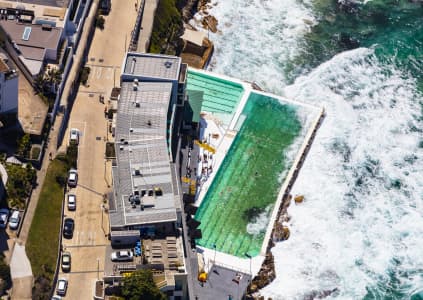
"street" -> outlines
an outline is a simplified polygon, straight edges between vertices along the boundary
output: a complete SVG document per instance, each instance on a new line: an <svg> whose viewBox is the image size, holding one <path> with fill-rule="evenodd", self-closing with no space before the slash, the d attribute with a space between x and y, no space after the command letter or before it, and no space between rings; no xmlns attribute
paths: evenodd
<svg viewBox="0 0 423 300"><path fill-rule="evenodd" d="M104 111L108 103L109 96L114 85L119 85L120 68L125 54L125 38L129 37L134 25L136 14L132 2L124 1L115 1L109 15L105 17L105 27L103 31L96 29L87 60L87 66L91 69L88 81L86 86L81 85L75 100L70 117L67 132L59 151L65 151L69 138L69 128L77 128L81 134L78 149L78 186L68 192L76 194L76 211L69 211L65 207L65 216L75 219L75 229L72 239L63 239L63 250L71 252L72 263L70 272L66 273L60 272L59 278L68 278L68 289L65 299L92 299L95 281L103 276L106 246L110 243L107 238L109 228L107 208L107 202L103 202L103 195L111 190L111 162L105 159L105 143L112 136L107 133L108 121L105 117ZM104 103L100 102L100 95L104 97Z"/></svg>

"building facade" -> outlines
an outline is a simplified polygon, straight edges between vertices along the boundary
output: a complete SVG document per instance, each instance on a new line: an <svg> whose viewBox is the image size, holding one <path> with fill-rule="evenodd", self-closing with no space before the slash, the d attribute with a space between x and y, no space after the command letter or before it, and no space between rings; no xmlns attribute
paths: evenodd
<svg viewBox="0 0 423 300"><path fill-rule="evenodd" d="M10 68L3 59L0 59L0 120L8 120L17 119L18 109L18 74L15 70Z"/></svg>

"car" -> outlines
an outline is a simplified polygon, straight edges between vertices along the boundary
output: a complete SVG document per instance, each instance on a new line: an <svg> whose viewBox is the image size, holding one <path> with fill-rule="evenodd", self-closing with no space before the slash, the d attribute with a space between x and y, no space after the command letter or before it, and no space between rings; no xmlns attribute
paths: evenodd
<svg viewBox="0 0 423 300"><path fill-rule="evenodd" d="M114 261L132 261L133 259L133 255L132 251L128 250L121 250L123 251L118 251L111 253L111 260Z"/></svg>
<svg viewBox="0 0 423 300"><path fill-rule="evenodd" d="M68 283L67 279L63 278L61 278L58 280L57 287L57 291L56 291L58 295L63 296L66 294Z"/></svg>
<svg viewBox="0 0 423 300"><path fill-rule="evenodd" d="M63 272L69 272L71 268L71 256L70 252L66 252L68 251L62 253L62 268Z"/></svg>
<svg viewBox="0 0 423 300"><path fill-rule="evenodd" d="M68 210L73 211L71 210L76 210L76 195L74 194L68 194L67 197L67 204Z"/></svg>
<svg viewBox="0 0 423 300"><path fill-rule="evenodd" d="M51 299L52 300L62 300L62 297L58 295L54 295Z"/></svg>
<svg viewBox="0 0 423 300"><path fill-rule="evenodd" d="M0 228L6 228L8 220L9 214L9 210L5 208L1 209L0 210Z"/></svg>
<svg viewBox="0 0 423 300"><path fill-rule="evenodd" d="M71 128L70 133L70 143L73 143L77 145L79 144L79 136L80 134L78 129L76 128Z"/></svg>
<svg viewBox="0 0 423 300"><path fill-rule="evenodd" d="M15 230L17 229L19 225L20 219L19 211L18 210L14 210L16 211L13 211L9 220L9 227L11 230Z"/></svg>
<svg viewBox="0 0 423 300"><path fill-rule="evenodd" d="M71 187L76 187L77 185L78 178L78 174L76 169L72 169L69 171L68 178L68 186Z"/></svg>
<svg viewBox="0 0 423 300"><path fill-rule="evenodd" d="M74 225L74 220L71 218L67 218L64 220L63 235L66 238L71 238L73 237Z"/></svg>

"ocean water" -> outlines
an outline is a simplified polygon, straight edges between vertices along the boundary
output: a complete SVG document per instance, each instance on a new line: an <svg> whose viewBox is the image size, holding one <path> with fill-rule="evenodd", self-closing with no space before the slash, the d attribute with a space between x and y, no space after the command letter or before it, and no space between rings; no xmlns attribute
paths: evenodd
<svg viewBox="0 0 423 300"><path fill-rule="evenodd" d="M217 72L256 82L266 90L298 100L326 107L327 114L293 189L293 194L303 194L306 200L303 204L289 207L291 236L289 240L278 244L273 248L277 277L274 282L262 290L262 295L275 299L420 299L423 287L423 19L423 3L416 1L398 1L258 0L230 0L216 2L210 11L219 21L219 33L209 35L217 47L209 68Z"/></svg>

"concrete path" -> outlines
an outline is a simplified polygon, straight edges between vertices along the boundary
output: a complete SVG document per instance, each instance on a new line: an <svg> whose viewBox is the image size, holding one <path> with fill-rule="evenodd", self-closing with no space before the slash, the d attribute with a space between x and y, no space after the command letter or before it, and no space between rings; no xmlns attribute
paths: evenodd
<svg viewBox="0 0 423 300"><path fill-rule="evenodd" d="M158 4L158 0L144 0L145 2L143 16L141 23L141 27L138 41L137 50L138 52L145 53L147 52L149 46L151 34L152 33L155 13Z"/></svg>
<svg viewBox="0 0 423 300"><path fill-rule="evenodd" d="M12 299L31 299L32 297L33 276L30 262L27 257L25 251L25 246L20 245L16 242L13 252L10 264L11 275L13 282L13 287L12 292L13 296Z"/></svg>

